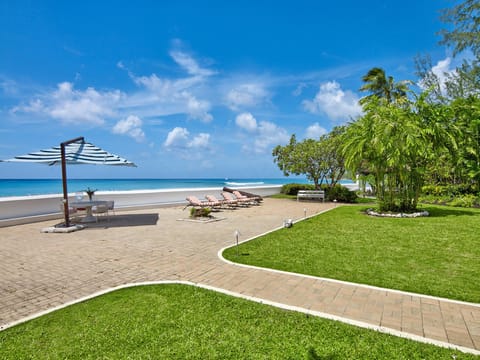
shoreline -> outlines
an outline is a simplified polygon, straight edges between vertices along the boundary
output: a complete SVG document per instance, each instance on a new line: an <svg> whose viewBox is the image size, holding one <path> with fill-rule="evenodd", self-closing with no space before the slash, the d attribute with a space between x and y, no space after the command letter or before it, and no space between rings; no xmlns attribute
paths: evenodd
<svg viewBox="0 0 480 360"><path fill-rule="evenodd" d="M159 189L151 190L133 190L111 191L97 191L94 196L94 200L108 200L115 201L115 210L129 209L127 210L143 209L175 205L187 205L186 197L192 195L202 199L207 195L211 194L219 197L223 187L203 187L201 188ZM46 195L35 195L4 197L0 197L0 227L10 226L53 219L61 219L62 215L60 207L63 198L63 194L50 194ZM260 186L238 187L243 191L251 192L261 196L269 196L280 193L282 185L262 185ZM75 193L70 192L68 198L69 202L75 201Z"/></svg>
<svg viewBox="0 0 480 360"><path fill-rule="evenodd" d="M195 178L147 179L127 178L115 179L103 178L101 179L67 179L68 193L80 192L87 188L98 189L102 191L139 191L146 190L150 191L164 189L172 190L183 189L215 187L247 187L267 185L283 185L294 179L276 178ZM63 186L61 179L0 179L0 198L42 195L52 195L63 194L62 190ZM305 179L295 179L303 183Z"/></svg>

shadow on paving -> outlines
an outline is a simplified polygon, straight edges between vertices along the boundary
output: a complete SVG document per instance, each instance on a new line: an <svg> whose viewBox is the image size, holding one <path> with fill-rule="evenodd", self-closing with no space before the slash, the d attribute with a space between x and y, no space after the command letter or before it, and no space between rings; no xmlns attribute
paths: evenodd
<svg viewBox="0 0 480 360"><path fill-rule="evenodd" d="M102 229L118 227L146 226L155 226L159 219L159 213L147 213L145 214L133 214L115 215L111 215L99 218L98 222L89 223L83 225L86 225L85 230L92 229Z"/></svg>

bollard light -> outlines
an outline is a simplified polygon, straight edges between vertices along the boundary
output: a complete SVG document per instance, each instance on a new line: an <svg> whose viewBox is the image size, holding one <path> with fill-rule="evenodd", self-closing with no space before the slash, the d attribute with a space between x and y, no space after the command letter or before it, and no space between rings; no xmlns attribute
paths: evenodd
<svg viewBox="0 0 480 360"><path fill-rule="evenodd" d="M293 220L291 219L285 219L284 222L284 226L285 228L289 228L293 226Z"/></svg>

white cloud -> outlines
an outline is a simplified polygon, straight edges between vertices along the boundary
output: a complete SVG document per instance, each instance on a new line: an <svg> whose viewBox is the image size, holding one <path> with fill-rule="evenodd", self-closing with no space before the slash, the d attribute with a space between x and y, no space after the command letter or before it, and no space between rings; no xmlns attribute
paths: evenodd
<svg viewBox="0 0 480 360"><path fill-rule="evenodd" d="M249 133L249 140L244 141L243 150L247 152L252 152L260 154L268 152L276 145L288 142L289 136L286 130L271 122L263 121L258 122L252 114L248 113L242 113L236 117L236 125Z"/></svg>
<svg viewBox="0 0 480 360"><path fill-rule="evenodd" d="M359 99L357 95L351 91L343 91L340 86L336 81L332 81L321 84L318 92L313 100L304 100L303 105L305 110L314 114L319 114L323 113L333 120L347 120L352 117L355 117L361 114L362 110L358 102Z"/></svg>
<svg viewBox="0 0 480 360"><path fill-rule="evenodd" d="M125 96L121 91L111 91L101 92L89 87L85 91L75 90L73 84L69 82L58 83L57 90L32 100L27 105L15 107L12 111L17 112L35 113L60 120L63 124L80 125L92 125L96 126L104 124L106 118L114 116L118 105Z"/></svg>
<svg viewBox="0 0 480 360"><path fill-rule="evenodd" d="M453 69L450 67L452 60L449 56L443 60L438 61L437 64L432 67L431 71L437 78L439 82L441 92L445 95L446 89L446 81L452 76L456 75L456 69ZM420 79L419 85L422 89L426 89L424 82Z"/></svg>
<svg viewBox="0 0 480 360"><path fill-rule="evenodd" d="M188 130L186 128L176 127L173 130L168 133L166 141L164 142L164 146L167 147L184 147L187 142L189 134Z"/></svg>
<svg viewBox="0 0 480 360"><path fill-rule="evenodd" d="M237 115L237 116L235 121L236 125L245 130L250 131L248 132L253 132L257 130L257 122L256 120L251 113L244 113Z"/></svg>
<svg viewBox="0 0 480 360"><path fill-rule="evenodd" d="M256 153L261 153L270 152L274 146L288 142L289 136L286 130L277 126L277 125L271 122L263 121L259 122L258 132L259 134L254 143L255 145L254 149Z"/></svg>
<svg viewBox="0 0 480 360"><path fill-rule="evenodd" d="M307 87L307 84L302 82L303 83L298 84L298 86L296 88L292 93L293 96L300 96L302 94L303 90L303 89Z"/></svg>
<svg viewBox="0 0 480 360"><path fill-rule="evenodd" d="M126 119L121 120L115 124L112 130L114 134L122 134L127 135L133 138L138 142L144 141L145 135L142 129L142 120L138 117L133 115L129 115Z"/></svg>
<svg viewBox="0 0 480 360"><path fill-rule="evenodd" d="M200 133L192 137L191 138L190 133L186 128L176 127L170 131L163 145L168 149L174 148L181 149L208 149L210 141L210 134L206 133Z"/></svg>
<svg viewBox="0 0 480 360"><path fill-rule="evenodd" d="M192 76L181 78L172 79L166 78L161 78L154 74L147 76L136 76L127 70L133 82L144 89L138 93L133 94L129 99L127 107L144 109L149 112L143 116L153 116L179 114L186 114L189 118L209 122L214 119L210 112L211 106L210 101L199 98L200 88L208 83L208 77L215 73L209 70L200 68L193 58L186 54L176 51L170 53L175 61L185 69ZM116 64L121 68L125 69L123 63Z"/></svg>
<svg viewBox="0 0 480 360"><path fill-rule="evenodd" d="M185 69L188 73L192 75L205 76L210 76L215 74L215 72L209 69L201 68L197 62L193 57L186 53L181 51L176 50L170 52L170 55L176 63Z"/></svg>
<svg viewBox="0 0 480 360"><path fill-rule="evenodd" d="M195 148L208 148L209 146L210 138L210 134L206 133L201 133L196 136L188 143L188 147Z"/></svg>
<svg viewBox="0 0 480 360"><path fill-rule="evenodd" d="M207 101L197 99L195 96L186 91L181 94L186 99L186 111L190 118L199 119L204 122L210 122L213 120L213 116L208 112L210 109L210 103Z"/></svg>
<svg viewBox="0 0 480 360"><path fill-rule="evenodd" d="M314 139L318 139L323 135L327 134L328 131L324 128L320 126L318 122L311 125L307 128L305 136L306 136L306 138Z"/></svg>
<svg viewBox="0 0 480 360"><path fill-rule="evenodd" d="M455 70L454 69L450 69L451 59L452 58L447 57L446 59L438 61L436 65L432 67L432 71L438 78L443 87L448 76L448 74L455 72Z"/></svg>
<svg viewBox="0 0 480 360"><path fill-rule="evenodd" d="M0 75L0 89L4 94L9 95L16 95L18 92L18 87L15 81L6 78L2 78Z"/></svg>
<svg viewBox="0 0 480 360"><path fill-rule="evenodd" d="M244 83L239 85L228 91L226 95L226 100L227 106L234 110L238 110L239 108L256 106L257 105L268 100L269 96L270 96L268 92L265 88L263 84L257 83Z"/></svg>

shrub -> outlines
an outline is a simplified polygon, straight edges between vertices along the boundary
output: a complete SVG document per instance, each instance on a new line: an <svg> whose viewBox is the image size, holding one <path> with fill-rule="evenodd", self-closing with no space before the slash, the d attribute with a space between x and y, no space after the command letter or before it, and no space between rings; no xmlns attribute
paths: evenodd
<svg viewBox="0 0 480 360"><path fill-rule="evenodd" d="M207 207L205 208L198 208L192 207L190 210L190 217L194 218L197 217L210 217L211 209Z"/></svg>
<svg viewBox="0 0 480 360"><path fill-rule="evenodd" d="M313 190L315 189L314 185L310 184L303 184L289 183L291 184L286 184L282 186L281 193L283 194L290 195L294 195L296 196L299 190Z"/></svg>
<svg viewBox="0 0 480 360"><path fill-rule="evenodd" d="M480 203L479 198L472 194L468 194L464 195L458 196L448 203L448 205L456 207L463 207L467 208L471 207L475 207L479 206Z"/></svg>
<svg viewBox="0 0 480 360"><path fill-rule="evenodd" d="M357 197L356 193L343 186L339 185L335 185L334 187L330 187L326 186L321 188L324 189L326 193L326 200L329 201L333 201L335 200L339 202L349 203L353 203L356 201Z"/></svg>
<svg viewBox="0 0 480 360"><path fill-rule="evenodd" d="M426 185L422 187L422 192L424 195L445 196L454 197L460 195L468 194L472 194L473 190L471 186L466 184L461 184L457 185L452 183L451 185Z"/></svg>

